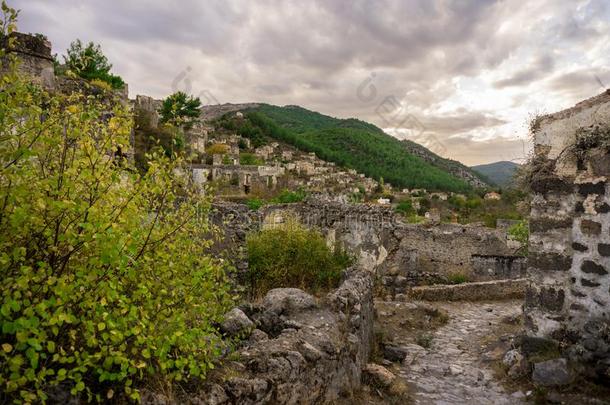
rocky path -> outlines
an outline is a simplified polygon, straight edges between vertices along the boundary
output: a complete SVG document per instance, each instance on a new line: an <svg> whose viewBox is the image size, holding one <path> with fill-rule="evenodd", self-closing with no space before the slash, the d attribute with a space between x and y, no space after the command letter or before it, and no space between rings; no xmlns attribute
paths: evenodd
<svg viewBox="0 0 610 405"><path fill-rule="evenodd" d="M483 361L483 342L496 332L503 319L515 316L520 313L521 300L514 301L488 302L459 302L437 303L434 304L448 312L450 318L448 323L433 332L431 346L426 350L419 348L419 353L407 357L400 371L400 375L412 385L412 395L416 404L515 404L525 403L522 392L510 394L494 379L491 367Z"/></svg>

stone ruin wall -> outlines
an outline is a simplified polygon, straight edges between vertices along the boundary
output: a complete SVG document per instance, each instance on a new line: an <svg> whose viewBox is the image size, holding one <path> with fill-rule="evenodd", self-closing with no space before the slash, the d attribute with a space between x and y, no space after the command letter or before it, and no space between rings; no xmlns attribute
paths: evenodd
<svg viewBox="0 0 610 405"><path fill-rule="evenodd" d="M359 266L376 270L376 275L389 293L402 293L412 285L446 283L448 275L455 273L464 274L472 281L523 277L524 273L524 258L513 256L514 250L508 246L505 232L488 228L447 224L431 226L404 224L389 207L316 201L312 199L304 203L265 206L256 211L249 210L245 205L226 203L214 204L212 222L220 226L225 236L217 246L218 251L229 251L229 256L237 259L238 270L243 273L248 271L244 248L247 233L283 223L288 216L294 216L307 226L319 229L325 236L329 245L333 246L338 243L357 257Z"/></svg>
<svg viewBox="0 0 610 405"><path fill-rule="evenodd" d="M242 318L258 329L248 331L249 337L238 346L236 360L228 362L209 376L199 395L202 401L196 403L210 404L325 403L333 403L340 398L349 398L360 387L362 370L368 362L373 341L374 308L373 297L373 284L371 272L361 269L349 271L346 280L335 290L319 301L301 290L289 288L271 290L259 304L242 306ZM145 398L142 403L164 403L158 398Z"/></svg>
<svg viewBox="0 0 610 405"><path fill-rule="evenodd" d="M55 85L55 78L53 62L53 58L51 54L51 44L45 37L14 32L10 36L14 41L12 47L6 47L6 40L3 41L2 47L9 50L9 54L15 55L19 60L18 68L19 72L25 74L37 83L47 88L53 88Z"/></svg>
<svg viewBox="0 0 610 405"><path fill-rule="evenodd" d="M595 143L590 143L579 153L574 153L578 131L598 124L607 129L610 124L610 89L602 94L578 104L573 108L539 118L533 128L535 151L531 184L533 198L531 207L528 274L531 279L524 308L528 334L535 337L552 338L562 341L577 358L593 362L608 369L610 340L610 181L610 155L607 144L604 148L595 147Z"/></svg>
<svg viewBox="0 0 610 405"><path fill-rule="evenodd" d="M44 35L36 35L14 32L9 37L14 38L13 45L9 48L4 41L1 46L8 50L8 54L16 56L18 61L17 67L18 72L28 77L33 82L50 91L55 91L66 94L79 93L101 97L102 101L111 103L117 100L123 104L127 104L128 94L128 87L127 83L122 89L109 92L90 84L87 80L76 77L60 76L55 76L54 63L52 52L52 45ZM2 63L5 70L7 61L5 58Z"/></svg>

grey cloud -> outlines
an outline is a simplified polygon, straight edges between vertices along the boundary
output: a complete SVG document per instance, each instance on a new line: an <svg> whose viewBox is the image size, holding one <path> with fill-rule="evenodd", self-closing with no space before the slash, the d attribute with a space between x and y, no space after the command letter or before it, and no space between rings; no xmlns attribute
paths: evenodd
<svg viewBox="0 0 610 405"><path fill-rule="evenodd" d="M62 53L72 39L79 38L99 42L114 65L114 70L129 82L131 96L140 93L162 98L172 91L172 80L190 65L189 79L194 93L208 92L221 102L259 101L282 105L296 104L334 116L360 118L379 125L385 124L374 110L385 97L394 96L408 112L418 117L441 137L484 130L500 130L510 113L482 111L485 107L471 105L469 97L478 97L478 91L466 93L462 82L467 79L479 86L480 92L506 90L508 99L518 101L511 108L533 105L533 89L569 98L594 95L598 89L579 73L567 74L562 67L570 66L571 72L586 71L592 62L585 52L602 47L610 33L610 11L605 0L408 0L313 0L309 2L263 0L255 2L240 0L184 0L177 2L162 0L125 0L118 2L103 2L91 0L13 0L14 5L22 9L20 24L24 31L47 33L57 52ZM364 103L356 94L359 85L372 73L376 74L374 82L376 97ZM491 84L481 78L487 71L502 79ZM465 161L476 151L455 146ZM515 68L510 57L521 57L530 64ZM605 61L598 60L596 66L609 66L607 53L600 52ZM464 102L465 109L459 112L453 100ZM600 71L602 80L610 82L606 71Z"/></svg>
<svg viewBox="0 0 610 405"><path fill-rule="evenodd" d="M458 111L440 116L425 116L420 118L425 127L436 133L446 135L454 135L478 129L496 127L507 123L507 121L487 113L474 111Z"/></svg>
<svg viewBox="0 0 610 405"><path fill-rule="evenodd" d="M579 70L572 71L558 75L549 80L547 84L547 88L554 93L561 96L576 99L581 99L604 90L610 87L610 70L603 69L588 68Z"/></svg>
<svg viewBox="0 0 610 405"><path fill-rule="evenodd" d="M471 137L468 136L464 137L459 137L441 138L441 141L447 150L448 157L457 158L465 164L470 165L489 163L502 160L513 161L520 164L525 162L530 154L532 149L532 145L530 139L510 139L502 137L497 137L492 140L476 140Z"/></svg>
<svg viewBox="0 0 610 405"><path fill-rule="evenodd" d="M527 85L536 80L542 78L552 72L555 65L553 58L549 55L544 55L529 67L516 73L508 78L497 81L493 83L494 87L501 89L501 88Z"/></svg>

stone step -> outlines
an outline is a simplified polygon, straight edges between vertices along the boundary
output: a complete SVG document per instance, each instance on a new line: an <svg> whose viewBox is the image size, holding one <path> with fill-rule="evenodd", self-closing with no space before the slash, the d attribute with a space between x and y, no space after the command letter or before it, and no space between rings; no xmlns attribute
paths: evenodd
<svg viewBox="0 0 610 405"><path fill-rule="evenodd" d="M406 294L406 298L410 300L439 301L474 301L524 298L528 279L523 278L517 279L497 280L481 282L474 282L452 285L443 285L421 286L411 288Z"/></svg>

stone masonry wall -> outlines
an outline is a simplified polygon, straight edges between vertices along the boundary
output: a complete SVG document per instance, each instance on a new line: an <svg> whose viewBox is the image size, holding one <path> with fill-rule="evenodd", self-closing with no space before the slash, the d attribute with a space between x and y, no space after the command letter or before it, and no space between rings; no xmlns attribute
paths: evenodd
<svg viewBox="0 0 610 405"><path fill-rule="evenodd" d="M610 123L610 90L570 109L539 118L534 126L535 154L530 181L533 196L530 221L530 247L528 275L531 279L525 302L526 325L530 336L559 339L569 348L568 352L579 359L593 362L607 373L610 365L609 351L610 345L610 181L610 138L608 130Z"/></svg>
<svg viewBox="0 0 610 405"><path fill-rule="evenodd" d="M237 360L228 362L211 377L199 396L204 404L294 404L333 403L340 397L349 398L360 385L362 368L367 364L372 343L374 315L372 272L361 269L347 272L346 279L339 288L319 302L301 290L290 288L273 289L266 295L261 304L244 306L240 315L242 324L250 324L254 330L248 328L241 337L246 337L234 356ZM144 403L160 402L156 401L143 400Z"/></svg>
<svg viewBox="0 0 610 405"><path fill-rule="evenodd" d="M486 280L496 278L505 278L501 272L493 275L476 273L473 258L479 254L497 258L498 266L511 258L512 250L506 245L506 233L488 228L447 224L429 227L402 223L394 214L391 208L382 206L356 205L311 200L304 203L266 206L254 212L243 205L223 203L215 205L212 221L224 230L224 238L216 247L220 250L229 250L232 258L243 258L237 262L239 271L246 271L244 246L247 233L253 231L283 223L288 216L294 216L307 226L318 228L325 235L329 245L340 244L356 256L361 267L374 268L386 288L392 293L401 292L406 288L413 285L443 283L447 281L446 276L453 273L464 274L473 280Z"/></svg>
<svg viewBox="0 0 610 405"><path fill-rule="evenodd" d="M25 74L37 83L49 88L54 87L55 79L52 54L51 53L51 44L45 37L13 32L10 37L13 41L13 46L8 48L9 52L16 55L19 60L18 68L20 72ZM6 47L6 43L3 39L2 48Z"/></svg>

